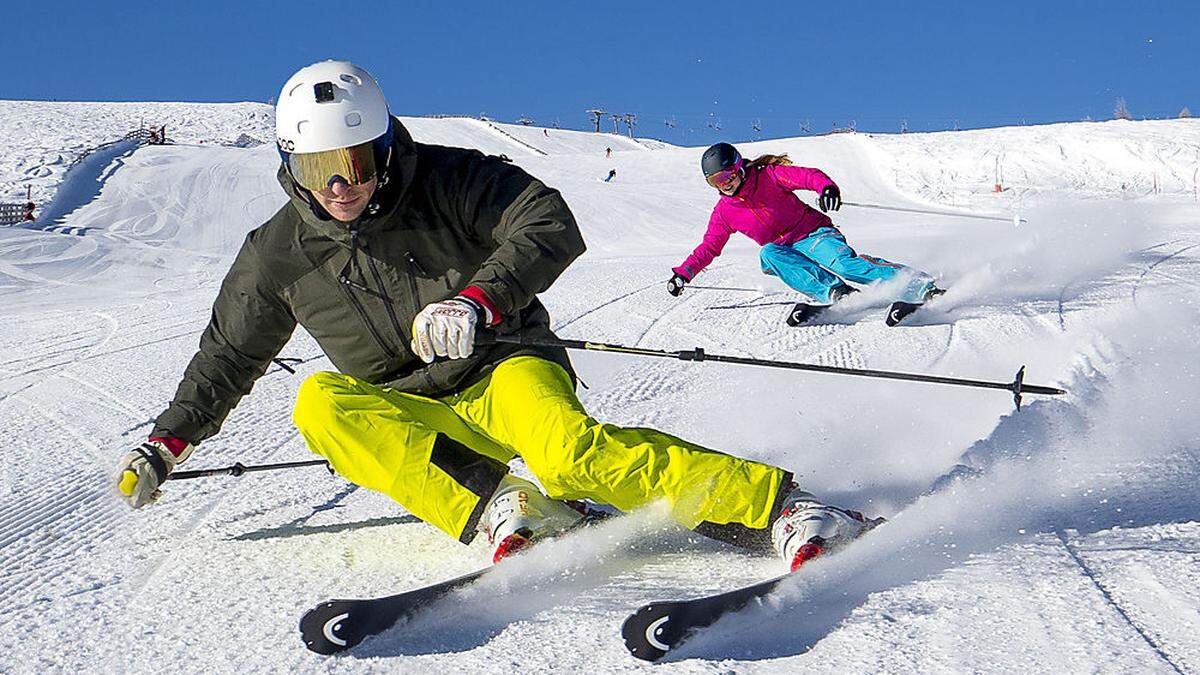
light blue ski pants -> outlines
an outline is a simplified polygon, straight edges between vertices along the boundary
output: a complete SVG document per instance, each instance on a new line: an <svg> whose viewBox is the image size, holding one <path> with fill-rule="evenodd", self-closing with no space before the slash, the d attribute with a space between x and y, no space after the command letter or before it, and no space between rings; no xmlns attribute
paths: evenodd
<svg viewBox="0 0 1200 675"><path fill-rule="evenodd" d="M898 277L905 282L897 300L919 304L924 302L926 293L933 285L932 277L921 271L883 259L856 253L836 228L823 227L801 240L789 245L771 243L764 246L759 254L763 273L777 276L788 286L809 297L814 304L829 304L831 291L846 282L862 285L871 285L890 281Z"/></svg>

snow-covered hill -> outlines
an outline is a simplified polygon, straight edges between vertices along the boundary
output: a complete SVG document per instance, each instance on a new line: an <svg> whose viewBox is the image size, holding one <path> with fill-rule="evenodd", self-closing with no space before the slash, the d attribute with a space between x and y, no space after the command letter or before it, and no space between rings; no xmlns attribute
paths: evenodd
<svg viewBox="0 0 1200 675"><path fill-rule="evenodd" d="M893 520L835 558L815 562L764 606L728 618L656 671L1199 671L1200 662L1200 385L1196 370L1200 348L1200 208L1183 180L1200 144L1195 121L1087 124L896 136L842 135L745 143L744 153L787 152L799 163L829 171L850 201L922 208L932 203L1005 215L1018 208L1027 225L844 207L836 219L856 248L935 271L951 292L904 327L885 328L878 294L864 291L833 312L831 324L794 329L783 324L788 289L758 272L757 251L748 241L735 243L697 283L752 291L690 290L678 299L665 294L667 271L698 242L715 197L696 172L700 148L676 148L602 135L456 119L407 118L419 140L470 145L507 155L563 192L578 216L590 249L544 297L560 335L642 346L1006 380L1024 363L1029 381L1068 388L1061 400L1030 397L1017 413L1005 393L589 353L575 356L590 411L611 423L654 426L721 449L787 466L819 496ZM52 155L118 138L144 117L188 144L114 149L64 189L56 222L0 228L0 478L0 669L11 672L160 670L163 664L204 672L286 671L489 672L504 669L616 672L643 669L622 647L617 630L626 613L644 602L726 588L775 573L781 565L679 532L652 509L537 548L474 590L335 659L307 653L295 628L301 611L325 597L379 596L483 566L483 542L465 549L388 501L317 469L169 483L159 504L133 513L113 496L109 475L121 454L144 437L195 349L220 280L241 238L282 203L273 147L222 147L243 135L269 140L269 109L257 104L39 104L0 102L0 188L20 195L31 179L49 195L64 177ZM299 332L281 355L302 360L296 376L274 367L189 463L190 468L309 458L289 418L301 377L330 366L309 336ZM981 476L924 499L925 487L960 462L979 469ZM1121 189L1120 179L1159 171L1163 195ZM990 193L997 151L1011 192ZM10 143L35 159L11 159Z"/></svg>
<svg viewBox="0 0 1200 675"><path fill-rule="evenodd" d="M937 201L956 202L969 199L969 195L992 192L998 182L1008 198L1018 200L1041 194L1133 199L1153 194L1200 197L1200 119L1136 121L1119 120L1096 123L1069 123L928 134L870 135L887 158L886 165L900 188Z"/></svg>
<svg viewBox="0 0 1200 675"><path fill-rule="evenodd" d="M65 176L66 168L86 150L117 140L133 129L165 127L170 142L181 145L229 146L252 146L274 142L274 107L259 103L215 104L179 103L73 103L0 100L0 147L5 148L0 160L0 201L24 202L28 193L39 204L49 201ZM477 148L486 153L507 156L585 154L673 147L660 141L638 140L611 133L595 133L515 125L463 117L430 118L402 117L417 141Z"/></svg>

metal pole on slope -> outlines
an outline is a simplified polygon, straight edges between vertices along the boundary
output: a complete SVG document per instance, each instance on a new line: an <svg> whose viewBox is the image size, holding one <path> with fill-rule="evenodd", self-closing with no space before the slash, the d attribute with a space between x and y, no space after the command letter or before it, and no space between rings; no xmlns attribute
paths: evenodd
<svg viewBox="0 0 1200 675"><path fill-rule="evenodd" d="M238 477L246 473L268 471L320 465L325 466L332 475L333 471L327 460L310 460L302 461L248 466L239 462L227 467L196 470L176 471L168 475L167 480L177 480L190 479L222 475L227 475Z"/></svg>
<svg viewBox="0 0 1200 675"><path fill-rule="evenodd" d="M867 203L844 201L842 205L855 207L903 212L957 217L1006 222L1011 222L1017 226L1028 221L1019 217L1019 214L1015 214L1010 218L1006 217L933 210L899 207Z"/></svg>
<svg viewBox="0 0 1200 675"><path fill-rule="evenodd" d="M692 350L666 351L586 341L549 338L533 338L516 335L481 333L477 335L477 343L484 344L498 342L521 345L572 349L671 358L687 361L708 361L877 378L1005 390L1012 392L1016 406L1019 411L1023 394L1063 395L1066 391L1058 388L1024 383L1025 367L1021 367L1012 382L999 382L880 370L851 368L711 354L699 348Z"/></svg>
<svg viewBox="0 0 1200 675"><path fill-rule="evenodd" d="M685 288L685 290L709 290L732 291L755 292L762 292L758 289L737 287L726 287L716 286L696 285L688 284Z"/></svg>

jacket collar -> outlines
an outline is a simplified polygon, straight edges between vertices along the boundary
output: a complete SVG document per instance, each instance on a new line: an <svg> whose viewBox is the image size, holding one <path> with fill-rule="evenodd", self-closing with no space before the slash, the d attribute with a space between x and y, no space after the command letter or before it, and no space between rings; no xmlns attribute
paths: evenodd
<svg viewBox="0 0 1200 675"><path fill-rule="evenodd" d="M762 170L760 166L752 169L748 169L744 171L741 184L736 192L732 195L727 195L721 192L719 201L737 204L750 202L753 194L757 188L758 173Z"/></svg>

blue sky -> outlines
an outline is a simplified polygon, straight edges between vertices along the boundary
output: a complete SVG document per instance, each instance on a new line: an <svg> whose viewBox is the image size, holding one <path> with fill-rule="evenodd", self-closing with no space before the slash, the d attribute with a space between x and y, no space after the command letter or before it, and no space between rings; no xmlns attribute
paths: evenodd
<svg viewBox="0 0 1200 675"><path fill-rule="evenodd" d="M22 2L6 8L5 68L0 84L0 99L119 101L268 101L296 68L324 58L347 58L374 72L398 114L483 114L507 122L526 115L540 125L587 128L587 107L638 114L638 134L692 145L829 131L835 124L870 131L929 130L1110 118L1117 98L1123 96L1135 117L1173 117L1186 106L1200 116L1200 1L1105 2L1050 1L685 3L663 2L310 2L212 2Z"/></svg>

